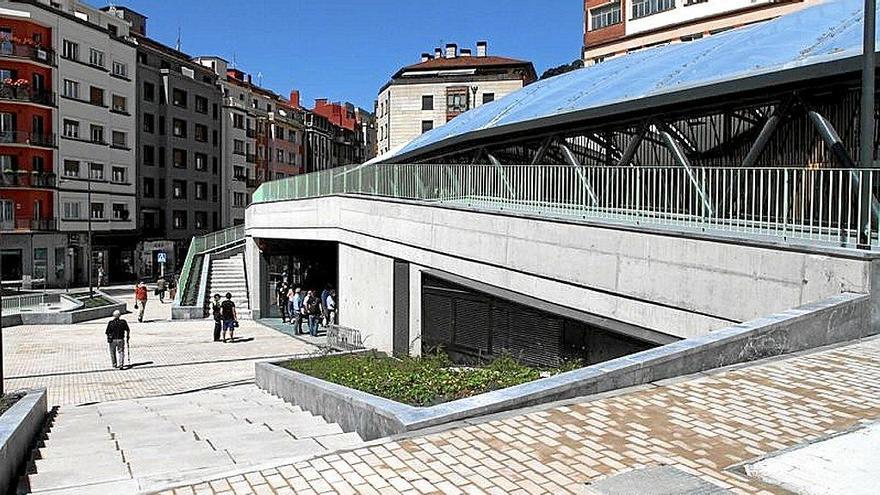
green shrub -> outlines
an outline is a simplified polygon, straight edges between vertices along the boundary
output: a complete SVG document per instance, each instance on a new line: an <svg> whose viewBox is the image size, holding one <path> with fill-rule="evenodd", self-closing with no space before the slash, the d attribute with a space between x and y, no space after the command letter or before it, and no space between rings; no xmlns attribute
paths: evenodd
<svg viewBox="0 0 880 495"><path fill-rule="evenodd" d="M510 356L501 356L485 366L466 368L455 367L446 354L438 353L416 358L396 359L373 352L359 354L337 355L311 359L291 361L281 364L286 368L324 380L399 402L417 406L428 406L459 399L536 380L541 377L541 370L523 365ZM560 369L550 369L551 374L559 373ZM575 368L566 367L565 371Z"/></svg>

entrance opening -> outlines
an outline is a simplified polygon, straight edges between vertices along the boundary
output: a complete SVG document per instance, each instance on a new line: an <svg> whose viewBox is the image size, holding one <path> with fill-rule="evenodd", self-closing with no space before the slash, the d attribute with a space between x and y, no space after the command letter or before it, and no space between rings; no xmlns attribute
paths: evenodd
<svg viewBox="0 0 880 495"><path fill-rule="evenodd" d="M299 287L304 291L313 290L318 294L329 286L338 288L338 244L334 242L266 239L260 241L260 246L267 265L267 276L261 282L268 297L261 302L261 318L281 318L281 311L277 303L278 291L284 281L295 288Z"/></svg>
<svg viewBox="0 0 880 495"><path fill-rule="evenodd" d="M423 275L422 288L422 353L431 353L442 347L455 363L464 364L493 359L506 354L525 364L536 366L555 366L570 360L579 360L587 366L655 347L656 344L568 317L512 301L429 275Z"/></svg>

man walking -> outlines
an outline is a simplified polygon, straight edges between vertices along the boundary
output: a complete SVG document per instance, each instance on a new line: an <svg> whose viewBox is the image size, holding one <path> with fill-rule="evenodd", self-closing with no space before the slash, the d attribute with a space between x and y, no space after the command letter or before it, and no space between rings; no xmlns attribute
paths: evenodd
<svg viewBox="0 0 880 495"><path fill-rule="evenodd" d="M320 300L321 298L322 323L325 328L330 325L330 313L328 307L328 298L331 292L331 286L327 285L321 293Z"/></svg>
<svg viewBox="0 0 880 495"><path fill-rule="evenodd" d="M232 300L232 294L228 292L226 294L226 299L221 304L222 332L222 338L223 342L227 342L227 330L229 333L229 341L234 341L234 330L237 324L237 313L234 302Z"/></svg>
<svg viewBox="0 0 880 495"><path fill-rule="evenodd" d="M288 320L288 311L289 303L288 298L289 288L285 282L277 282L276 294L277 302L278 307L281 314L282 319L282 323L286 323Z"/></svg>
<svg viewBox="0 0 880 495"><path fill-rule="evenodd" d="M326 300L326 305L325 305L328 315L328 326L337 324L336 291L332 289Z"/></svg>
<svg viewBox="0 0 880 495"><path fill-rule="evenodd" d="M113 311L113 319L108 324L106 330L107 339L113 367L122 370L125 364L125 347L130 337L130 330L126 321L120 318L121 314L119 310Z"/></svg>
<svg viewBox="0 0 880 495"><path fill-rule="evenodd" d="M156 293L159 297L160 303L164 303L164 299L166 288L167 290L167 285L166 281L164 277L160 277L157 281L157 286Z"/></svg>
<svg viewBox="0 0 880 495"><path fill-rule="evenodd" d="M214 320L213 341L215 342L219 342L221 338L222 318L222 308L221 297L219 293L213 295L213 301L211 304L211 312Z"/></svg>
<svg viewBox="0 0 880 495"><path fill-rule="evenodd" d="M303 298L300 288L290 289L292 296L290 299L288 311L290 316L290 321L294 328L295 335L298 335L302 333L303 312Z"/></svg>
<svg viewBox="0 0 880 495"><path fill-rule="evenodd" d="M144 282L142 281L136 285L135 292L135 308L138 312L138 321L143 322L144 314L148 296L147 292L147 288Z"/></svg>
<svg viewBox="0 0 880 495"><path fill-rule="evenodd" d="M304 301L305 312L308 317L308 327L310 336L314 337L318 337L318 327L322 316L321 303L319 298L316 294L314 290L310 290L307 295Z"/></svg>

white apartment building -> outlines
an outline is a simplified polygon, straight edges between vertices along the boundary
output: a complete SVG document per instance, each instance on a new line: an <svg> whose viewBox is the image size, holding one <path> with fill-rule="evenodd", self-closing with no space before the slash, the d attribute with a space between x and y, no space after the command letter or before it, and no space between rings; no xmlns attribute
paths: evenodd
<svg viewBox="0 0 880 495"><path fill-rule="evenodd" d="M487 41L477 42L475 55L469 48L458 49L457 44L447 44L444 50L437 47L433 54L423 53L419 63L401 68L380 91L376 105L376 117L378 152L380 156L400 147L427 131L440 126L467 110L489 103L521 88L537 79L533 63L505 57L489 55Z"/></svg>

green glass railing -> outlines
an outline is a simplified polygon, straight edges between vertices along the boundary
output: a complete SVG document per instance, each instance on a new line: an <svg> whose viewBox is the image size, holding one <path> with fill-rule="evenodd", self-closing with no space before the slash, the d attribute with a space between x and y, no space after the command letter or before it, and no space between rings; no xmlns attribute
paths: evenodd
<svg viewBox="0 0 880 495"><path fill-rule="evenodd" d="M228 247L243 240L245 236L245 227L240 225L201 236L193 237L183 265L178 283L178 292L175 304L179 306L193 306L199 304L197 295L201 268L199 260L205 253Z"/></svg>

